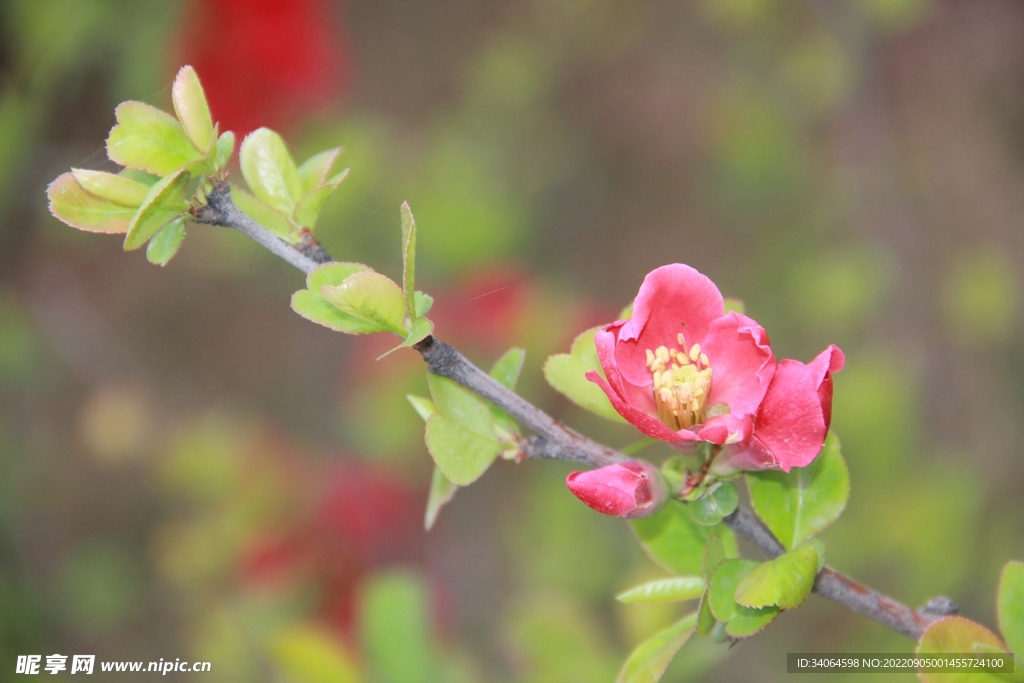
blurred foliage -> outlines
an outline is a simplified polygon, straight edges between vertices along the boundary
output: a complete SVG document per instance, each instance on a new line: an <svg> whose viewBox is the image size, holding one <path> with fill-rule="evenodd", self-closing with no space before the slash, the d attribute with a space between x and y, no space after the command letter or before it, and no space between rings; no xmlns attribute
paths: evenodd
<svg viewBox="0 0 1024 683"><path fill-rule="evenodd" d="M998 569L1023 546L1021 271L1021 73L1016 58L1024 24L1009 3L973 13L954 2L916 0L637 2L528 0L503 6L469 0L436 6L306 1L291 4L333 26L335 71L317 65L313 74L355 72L340 102L306 88L279 108L235 99L229 106L281 121L297 159L338 144L351 175L324 207L317 227L331 253L400 278L398 205L408 199L419 225L420 287L434 295L438 334L486 368L511 344L527 348L520 392L574 426L619 448L636 440L630 428L591 418L544 386L541 363L587 328L612 320L649 269L679 260L706 272L770 331L777 354L804 360L831 341L847 351L848 365L835 379L834 430L841 436L853 491L845 515L825 534L829 563L912 604L946 592L973 618L994 626ZM208 658L223 681L415 681L429 660L438 681L610 681L632 646L682 617L680 605L613 605L616 592L661 576L622 523L593 514L564 490L564 465L497 463L473 488L459 491L428 537L420 529L431 467L407 393L426 394L422 363L411 352L386 358L373 340L342 340L287 310L300 279L272 257L225 230L192 230L177 259L161 272L100 237L82 238L44 214L45 182L70 165L96 168L117 101L135 98L166 109L182 45L196 45L196 9L225 7L221 0L137 4L118 0L5 0L0 12L0 671L24 653L95 652L100 659ZM907 651L907 640L812 597L801 611L729 652L702 639L684 646L664 681L782 680L779 651ZM199 70L208 90L234 82ZM291 81L306 59L283 57ZM914 680L910 675L872 675L871 683ZM318 102L314 117L298 118L308 99ZM269 1L251 8L273 18Z"/></svg>

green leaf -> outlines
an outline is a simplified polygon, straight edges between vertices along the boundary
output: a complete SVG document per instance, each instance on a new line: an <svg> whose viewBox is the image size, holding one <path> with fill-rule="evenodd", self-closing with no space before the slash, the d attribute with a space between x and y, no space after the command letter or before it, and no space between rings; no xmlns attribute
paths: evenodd
<svg viewBox="0 0 1024 683"><path fill-rule="evenodd" d="M286 215L292 215L296 205L303 195L301 182L294 162L281 136L267 128L260 128L246 136L241 145L240 152L240 164L244 178L251 191L257 198Z"/></svg>
<svg viewBox="0 0 1024 683"><path fill-rule="evenodd" d="M214 132L212 119L203 89L194 69L187 65L180 69L172 85L172 100L176 114L192 144L199 150L206 151L214 141L213 136Z"/></svg>
<svg viewBox="0 0 1024 683"><path fill-rule="evenodd" d="M421 341L427 336L431 334L434 328L433 322L426 318L422 317L414 320L409 324L408 335L402 345L404 347L409 347Z"/></svg>
<svg viewBox="0 0 1024 683"><path fill-rule="evenodd" d="M189 178L188 172L183 169L178 170L164 177L151 187L144 201L129 224L124 243L124 250L133 250L142 246L161 228L173 220L186 213L188 209L186 190Z"/></svg>
<svg viewBox="0 0 1024 683"><path fill-rule="evenodd" d="M299 290L293 294L291 301L291 308L301 316L311 321L346 334L366 334L387 331L378 324L366 321L343 312L331 304L319 293L308 290Z"/></svg>
<svg viewBox="0 0 1024 683"><path fill-rule="evenodd" d="M334 261L320 265L306 276L306 287L311 291L319 293L323 286L336 286L341 284L350 276L358 272L373 272L372 268L364 264L352 262L341 262Z"/></svg>
<svg viewBox="0 0 1024 683"><path fill-rule="evenodd" d="M382 274L370 271L363 271L352 274L339 285L335 286L326 285L321 288L321 293L327 301L343 312L366 322L376 324L381 331L390 331L405 337L404 316L404 300L400 289L397 284Z"/></svg>
<svg viewBox="0 0 1024 683"><path fill-rule="evenodd" d="M625 603L677 602L699 598L704 592L707 586L703 576L682 576L651 581L634 587L623 592L616 596L616 600Z"/></svg>
<svg viewBox="0 0 1024 683"><path fill-rule="evenodd" d="M756 512L785 547L791 549L823 530L839 517L847 502L850 487L848 470L841 454L840 440L831 432L826 439L822 451L811 464L803 468L795 468L789 473L766 470L746 473L751 501Z"/></svg>
<svg viewBox="0 0 1024 683"><path fill-rule="evenodd" d="M932 622L926 629L918 643L916 651L917 655L942 654L989 654L997 652L1006 652L1005 646L996 635L980 624L959 616L949 616ZM919 672L919 676L923 683L958 683L968 680L972 683L994 683L1007 679L994 673L972 672L967 679L963 672L947 673L931 673Z"/></svg>
<svg viewBox="0 0 1024 683"><path fill-rule="evenodd" d="M431 623L428 594L422 578L409 571L394 570L372 576L361 591L359 624L361 630L363 649L370 668L377 675L375 679L389 683L434 683L435 679L430 630Z"/></svg>
<svg viewBox="0 0 1024 683"><path fill-rule="evenodd" d="M718 621L727 622L737 616L742 606L736 603L735 598L736 588L745 576L755 569L758 565L757 561L741 559L728 559L720 563L709 583L709 603L712 613Z"/></svg>
<svg viewBox="0 0 1024 683"><path fill-rule="evenodd" d="M728 559L721 563L713 576L708 589L708 599L711 612L717 620L726 623L726 632L733 637L745 637L756 633L773 621L780 611L778 607L752 608L738 604L735 600L736 589L743 579L759 565L752 560Z"/></svg>
<svg viewBox="0 0 1024 683"><path fill-rule="evenodd" d="M490 376L508 389L514 391L525 360L525 350L514 346L504 353L494 364L489 372Z"/></svg>
<svg viewBox="0 0 1024 683"><path fill-rule="evenodd" d="M138 208L145 199L151 186L139 182L123 175L114 174L105 172L73 168L71 172L83 189L96 196L124 206Z"/></svg>
<svg viewBox="0 0 1024 683"><path fill-rule="evenodd" d="M607 419L618 422L626 421L615 411L604 392L596 385L585 378L586 373L593 370L603 374L598 358L594 338L600 327L595 327L584 332L575 338L569 354L557 354L548 358L544 366L544 376L551 386L581 407Z"/></svg>
<svg viewBox="0 0 1024 683"><path fill-rule="evenodd" d="M424 317L429 311L433 304L433 297L425 293L417 291L415 294L415 308L417 317Z"/></svg>
<svg viewBox="0 0 1024 683"><path fill-rule="evenodd" d="M452 500L459 487L452 483L443 475L440 469L435 466L433 473L425 516L424 526L427 531L431 530L442 507Z"/></svg>
<svg viewBox="0 0 1024 683"><path fill-rule="evenodd" d="M319 214L325 202L347 176L350 169L346 169L325 183L311 190L299 199L294 210L295 220L301 225L310 229L314 228Z"/></svg>
<svg viewBox="0 0 1024 683"><path fill-rule="evenodd" d="M1016 561L1010 561L1004 566L1001 576L997 596L997 606L999 626L1004 639L1012 652L1016 653L1018 657L1024 659L1024 562Z"/></svg>
<svg viewBox="0 0 1024 683"><path fill-rule="evenodd" d="M406 297L408 311L411 316L415 314L416 307L414 298L415 286L415 261L416 239L416 225L414 217L407 202L403 202L400 208L402 236L403 270L403 291Z"/></svg>
<svg viewBox="0 0 1024 683"><path fill-rule="evenodd" d="M673 500L652 517L630 521L633 530L651 558L666 569L680 575L693 575L701 573L703 551L706 541L713 531L732 540L732 531L723 526L711 527L698 524L693 520L688 504Z"/></svg>
<svg viewBox="0 0 1024 683"><path fill-rule="evenodd" d="M214 153L213 163L215 168L221 170L227 167L229 163L234 150L236 140L233 131L227 131L218 137Z"/></svg>
<svg viewBox="0 0 1024 683"><path fill-rule="evenodd" d="M433 322L426 318L419 318L408 323L408 329L406 338L398 345L385 352L375 359L379 360L402 348L406 348L411 347L421 341L427 336L432 333L434 326Z"/></svg>
<svg viewBox="0 0 1024 683"><path fill-rule="evenodd" d="M697 621L697 613L686 616L681 620L656 634L636 647L625 662L616 679L616 683L654 683L659 680L675 655L694 632Z"/></svg>
<svg viewBox="0 0 1024 683"><path fill-rule="evenodd" d="M735 599L738 604L754 608L760 608L774 605L784 609L791 609L800 605L811 593L817 572L818 557L816 548L811 544L806 544L760 565L744 577L736 589Z"/></svg>
<svg viewBox="0 0 1024 683"><path fill-rule="evenodd" d="M142 184L149 188L151 187L160 180L160 176L140 170L129 168L124 168L117 174Z"/></svg>
<svg viewBox="0 0 1024 683"><path fill-rule="evenodd" d="M489 404L474 393L450 379L428 372L428 385L435 405L441 414L482 437L495 441Z"/></svg>
<svg viewBox="0 0 1024 683"><path fill-rule="evenodd" d="M161 176L173 173L193 161L201 160L204 154L193 145L181 124L173 116L142 102L127 101L119 105L115 111L118 124L113 127L107 139L106 145L109 158L117 163L130 168L146 171Z"/></svg>
<svg viewBox="0 0 1024 683"><path fill-rule="evenodd" d="M275 665L293 683L359 683L363 680L354 661L341 645L339 639L332 633L318 627L305 625L288 628L276 634L270 642L269 649Z"/></svg>
<svg viewBox="0 0 1024 683"><path fill-rule="evenodd" d="M731 483L721 482L708 490L705 495L691 503L691 509L694 520L700 524L711 526L720 523L724 517L732 513L738 505L739 499L737 490Z"/></svg>
<svg viewBox="0 0 1024 683"><path fill-rule="evenodd" d="M756 609L741 607L739 614L726 624L726 633L736 638L743 638L756 634L776 619L780 611L778 607L768 607Z"/></svg>
<svg viewBox="0 0 1024 683"><path fill-rule="evenodd" d="M697 635L704 637L708 636L714 629L717 623L718 623L710 609L709 602L709 592L706 590L702 596L699 606L696 631Z"/></svg>
<svg viewBox="0 0 1024 683"><path fill-rule="evenodd" d="M732 536L733 547L727 548L721 535L716 532L709 536L703 552L702 561L702 574L706 581L710 580L718 566L727 559L731 559L736 557L738 553L735 547L735 538Z"/></svg>
<svg viewBox="0 0 1024 683"><path fill-rule="evenodd" d="M159 229L150 241L147 247L146 255L149 262L160 266L165 266L178 250L185 234L185 217L179 217Z"/></svg>
<svg viewBox="0 0 1024 683"><path fill-rule="evenodd" d="M466 486L477 480L487 469L496 458L503 446L492 437L486 438L441 414L434 414L427 419L425 434L425 442L434 462L448 480L459 486Z"/></svg>
<svg viewBox="0 0 1024 683"><path fill-rule="evenodd" d="M432 415L438 413L436 407L432 401L423 397L412 395L407 395L406 398L414 408L419 416L425 421Z"/></svg>
<svg viewBox="0 0 1024 683"><path fill-rule="evenodd" d="M254 220L276 236L287 239L296 228L287 216L239 187L231 184L231 197L236 206Z"/></svg>
<svg viewBox="0 0 1024 683"><path fill-rule="evenodd" d="M307 194L317 187L323 184L329 176L332 167L343 148L337 147L319 153L310 157L298 167L297 172L300 179L303 193Z"/></svg>
<svg viewBox="0 0 1024 683"><path fill-rule="evenodd" d="M67 172L55 179L47 188L50 212L58 219L70 226L85 231L101 233L125 233L137 210L97 196L86 191L75 178L72 173Z"/></svg>

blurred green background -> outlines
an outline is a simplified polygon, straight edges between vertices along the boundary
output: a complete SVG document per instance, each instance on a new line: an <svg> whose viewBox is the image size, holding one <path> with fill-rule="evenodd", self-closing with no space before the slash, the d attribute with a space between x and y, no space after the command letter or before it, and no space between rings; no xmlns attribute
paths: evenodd
<svg viewBox="0 0 1024 683"><path fill-rule="evenodd" d="M429 535L421 530L430 470L420 421L403 396L425 391L424 367L412 351L372 362L387 340L345 338L298 318L287 306L302 277L235 233L194 225L178 256L163 270L121 250L119 238L78 233L48 216L44 186L68 167L107 168L102 146L118 101L137 98L169 110L171 78L183 62L195 65L222 126L243 133L265 123L285 133L299 157L340 144L352 174L322 213L317 233L335 256L399 275L399 203L409 200L420 228L420 285L436 296L437 333L486 367L512 344L529 350L520 389L529 399L615 447L635 440L631 429L590 419L544 386L540 365L586 327L613 319L652 268L678 260L702 270L767 328L779 356L808 360L833 341L847 352L847 367L835 379L834 427L842 439L854 487L847 512L825 536L830 564L914 605L940 593L955 597L965 615L993 627L995 583L1005 560L1024 557L1024 349L1021 320L1024 198L1024 5L1010 0L705 0L687 3L632 0L252 1L6 0L0 8L0 680L12 680L17 654L96 654L98 660L209 659L216 681L610 682L629 649L680 613L680 606L620 606L611 597L634 582L660 575L621 522L592 513L567 492L560 463L500 464L446 507ZM910 651L912 642L824 600L816 599L732 650L690 642L664 680L783 681L787 651ZM910 674L864 677L874 682L916 680Z"/></svg>

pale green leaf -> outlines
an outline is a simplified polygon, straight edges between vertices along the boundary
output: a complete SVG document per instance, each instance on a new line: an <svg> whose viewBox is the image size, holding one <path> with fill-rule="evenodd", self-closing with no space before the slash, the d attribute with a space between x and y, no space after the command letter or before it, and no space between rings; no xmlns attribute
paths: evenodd
<svg viewBox="0 0 1024 683"><path fill-rule="evenodd" d="M754 608L760 608L774 605L784 609L792 609L800 605L810 594L817 574L818 557L816 549L812 544L806 544L760 565L744 577L736 589L735 599L738 604Z"/></svg>
<svg viewBox="0 0 1024 683"><path fill-rule="evenodd" d="M723 561L737 557L738 553L735 544L735 536L729 537L733 547L727 547L723 538L717 531L709 536L703 552L702 561L702 575L708 581L717 568Z"/></svg>
<svg viewBox="0 0 1024 683"><path fill-rule="evenodd" d="M438 413L436 407L432 401L423 397L412 395L407 395L406 397L421 418L425 421L432 415Z"/></svg>
<svg viewBox="0 0 1024 683"><path fill-rule="evenodd" d="M203 159L205 148L202 152L193 145L181 124L173 116L142 102L127 101L119 105L115 111L118 124L113 127L107 139L106 145L109 158L121 165L163 176L173 173L191 162Z"/></svg>
<svg viewBox="0 0 1024 683"><path fill-rule="evenodd" d="M502 445L492 438L485 438L441 414L434 414L427 419L425 434L426 445L435 463L449 481L459 486L466 486L477 480L487 469L502 449Z"/></svg>
<svg viewBox="0 0 1024 683"><path fill-rule="evenodd" d="M404 300L400 289L397 284L382 274L371 271L361 271L351 275L339 285L335 286L326 285L321 287L321 293L327 301L343 312L405 337L404 316Z"/></svg>
<svg viewBox="0 0 1024 683"><path fill-rule="evenodd" d="M1011 651L1024 661L1024 562L1016 561L1010 561L1004 566L1001 576L997 596L997 606L999 627L1004 638Z"/></svg>
<svg viewBox="0 0 1024 683"><path fill-rule="evenodd" d="M319 214L324 204L331 194L337 189L350 171L346 169L327 182L314 188L302 196L298 201L294 210L295 220L301 225L310 229L314 228Z"/></svg>
<svg viewBox="0 0 1024 683"><path fill-rule="evenodd" d="M780 611L778 607L768 607L757 609L745 607L740 607L739 613L726 624L726 633L735 638L743 638L756 634L776 619Z"/></svg>
<svg viewBox="0 0 1024 683"><path fill-rule="evenodd" d="M161 228L188 211L188 204L186 193L189 175L183 168L164 177L151 187L144 201L129 224L124 243L124 250L132 250L141 247Z"/></svg>
<svg viewBox="0 0 1024 683"><path fill-rule="evenodd" d="M286 215L237 186L231 184L231 194L232 200L240 210L276 236L287 239L296 228Z"/></svg>
<svg viewBox="0 0 1024 683"><path fill-rule="evenodd" d="M259 128L245 137L240 148L240 164L243 175L250 190L256 197L286 215L292 215L296 205L303 195L301 182L294 162L281 136L267 128Z"/></svg>
<svg viewBox="0 0 1024 683"><path fill-rule="evenodd" d="M508 389L514 391L525 360L525 350L514 346L504 353L493 365L489 373L491 376Z"/></svg>
<svg viewBox="0 0 1024 683"><path fill-rule="evenodd" d="M213 122L203 89L195 70L187 64L180 69L172 85L172 99L174 108L178 118L190 140L197 149L206 152L214 141Z"/></svg>
<svg viewBox="0 0 1024 683"><path fill-rule="evenodd" d="M628 603L674 602L690 600L698 598L703 594L706 588L706 582L702 576L681 576L677 577L655 580L639 585L625 591L616 596L616 601Z"/></svg>
<svg viewBox="0 0 1024 683"><path fill-rule="evenodd" d="M433 322L425 318L420 318L409 322L407 336L401 343L385 352L375 359L379 360L402 348L408 348L413 346L421 341L433 332Z"/></svg>
<svg viewBox="0 0 1024 683"><path fill-rule="evenodd" d="M311 321L343 333L352 334L366 334L389 331L384 326L357 318L341 311L327 301L320 293L307 290L299 290L293 294L291 301L292 309L301 316Z"/></svg>
<svg viewBox="0 0 1024 683"><path fill-rule="evenodd" d="M691 507L693 519L703 525L714 525L720 523L724 517L732 513L738 505L739 497L735 486L728 482L721 482L708 490L705 495L691 503Z"/></svg>
<svg viewBox="0 0 1024 683"><path fill-rule="evenodd" d="M359 683L363 681L356 663L335 634L323 628L310 625L288 627L274 634L269 644L269 652L276 668L292 683Z"/></svg>
<svg viewBox="0 0 1024 683"><path fill-rule="evenodd" d="M736 603L735 598L736 588L746 576L757 567L759 563L749 560L729 559L720 563L711 580L708 591L708 604L713 615L718 621L726 623L725 632L734 637L745 637L758 632L774 620L780 612L779 607L752 608Z"/></svg>
<svg viewBox="0 0 1024 683"><path fill-rule="evenodd" d="M137 209L104 199L86 191L75 178L72 173L67 172L55 179L47 188L50 212L58 219L70 226L85 231L101 233L125 233Z"/></svg>
<svg viewBox="0 0 1024 683"><path fill-rule="evenodd" d="M678 501L670 501L656 514L648 518L631 520L630 524L641 543L652 559L668 570L680 575L695 575L701 573L703 550L708 538L713 532L721 534L725 538L732 538L732 531L723 526L711 527L698 524L693 520L689 506Z"/></svg>
<svg viewBox="0 0 1024 683"><path fill-rule="evenodd" d="M694 632L697 621L697 613L687 616L642 643L634 649L619 672L616 683L655 683L661 678L672 659Z"/></svg>
<svg viewBox="0 0 1024 683"><path fill-rule="evenodd" d="M416 240L416 225L414 217L407 202L403 202L400 208L402 237L403 271L403 291L406 297L407 309L410 316L415 315L415 262Z"/></svg>
<svg viewBox="0 0 1024 683"><path fill-rule="evenodd" d="M842 457L839 438L831 432L826 439L821 453L807 467L794 469L787 474L780 471L768 470L746 472L746 476L752 504L756 512L785 547L791 549L823 530L839 517L847 502L850 487L848 470Z"/></svg>
<svg viewBox="0 0 1024 683"><path fill-rule="evenodd" d="M156 265L165 266L169 261L176 254L185 235L185 217L180 217L173 220L160 229L149 242L146 253L148 261Z"/></svg>
<svg viewBox="0 0 1024 683"><path fill-rule="evenodd" d="M544 366L544 376L551 386L581 407L607 419L618 422L626 421L615 411L604 392L595 384L586 379L585 374L589 371L596 371L603 375L594 342L595 334L602 328L596 327L579 334L573 342L569 354L557 354L548 358Z"/></svg>
<svg viewBox="0 0 1024 683"><path fill-rule="evenodd" d="M357 272L372 272L372 268L364 264L352 262L344 262L332 261L319 266L309 273L306 278L307 289L319 293L322 286L338 286L351 275Z"/></svg>
<svg viewBox="0 0 1024 683"><path fill-rule="evenodd" d="M214 151L213 166L218 169L223 169L227 167L233 154L236 140L233 131L227 131L218 137Z"/></svg>
<svg viewBox="0 0 1024 683"><path fill-rule="evenodd" d="M701 598L698 611L696 631L697 635L704 637L710 635L718 622L711 611L709 604L709 592L706 590Z"/></svg>
<svg viewBox="0 0 1024 683"><path fill-rule="evenodd" d="M418 291L415 294L415 309L417 317L424 317L433 305L433 298L428 294Z"/></svg>
<svg viewBox="0 0 1024 683"><path fill-rule="evenodd" d="M482 437L496 441L493 431L492 420L489 404L474 393L450 379L428 372L428 385L435 405L441 414Z"/></svg>
<svg viewBox="0 0 1024 683"><path fill-rule="evenodd" d="M447 479L439 468L434 467L425 516L424 525L427 531L431 530L442 507L452 500L459 487Z"/></svg>
<svg viewBox="0 0 1024 683"><path fill-rule="evenodd" d="M426 318L421 317L414 320L410 323L406 339L401 345L405 347L409 347L421 341L433 332L434 326L433 322Z"/></svg>
<svg viewBox="0 0 1024 683"><path fill-rule="evenodd" d="M150 189L151 185L144 184L123 175L109 173L107 172L73 168L71 172L83 189L96 196L112 202L137 209L144 201Z"/></svg>
<svg viewBox="0 0 1024 683"><path fill-rule="evenodd" d="M148 188L152 187L154 184L160 180L160 176L140 170L129 168L124 168L117 174L119 175L135 181L144 185Z"/></svg>
<svg viewBox="0 0 1024 683"><path fill-rule="evenodd" d="M745 576L755 569L759 563L753 560L737 559L728 559L720 562L709 583L709 606L717 621L726 622L737 616L742 606L736 603L735 598L736 588Z"/></svg>
<svg viewBox="0 0 1024 683"><path fill-rule="evenodd" d="M926 629L918 643L916 650L917 655L969 654L990 654L1006 652L1005 644L996 635L980 624L959 616L948 616L932 622ZM1007 678L994 673L972 672L968 674L959 671L938 673L932 672L920 672L919 676L924 683L960 683L964 681L971 683L990 683L1005 682Z"/></svg>
<svg viewBox="0 0 1024 683"><path fill-rule="evenodd" d="M307 194L326 181L335 162L343 148L337 147L319 153L310 157L298 167L297 172L300 179L303 193Z"/></svg>

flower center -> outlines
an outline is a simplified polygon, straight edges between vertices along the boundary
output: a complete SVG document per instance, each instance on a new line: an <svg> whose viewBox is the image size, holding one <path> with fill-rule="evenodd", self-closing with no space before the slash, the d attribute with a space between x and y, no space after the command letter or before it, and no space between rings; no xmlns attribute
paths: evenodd
<svg viewBox="0 0 1024 683"><path fill-rule="evenodd" d="M653 392L659 419L674 429L690 428L704 420L706 402L710 390L712 371L706 355L702 352L699 344L695 344L686 352L662 346L654 350L648 349L646 353L646 363L653 376ZM677 338L680 347L685 349L685 339L680 333Z"/></svg>

